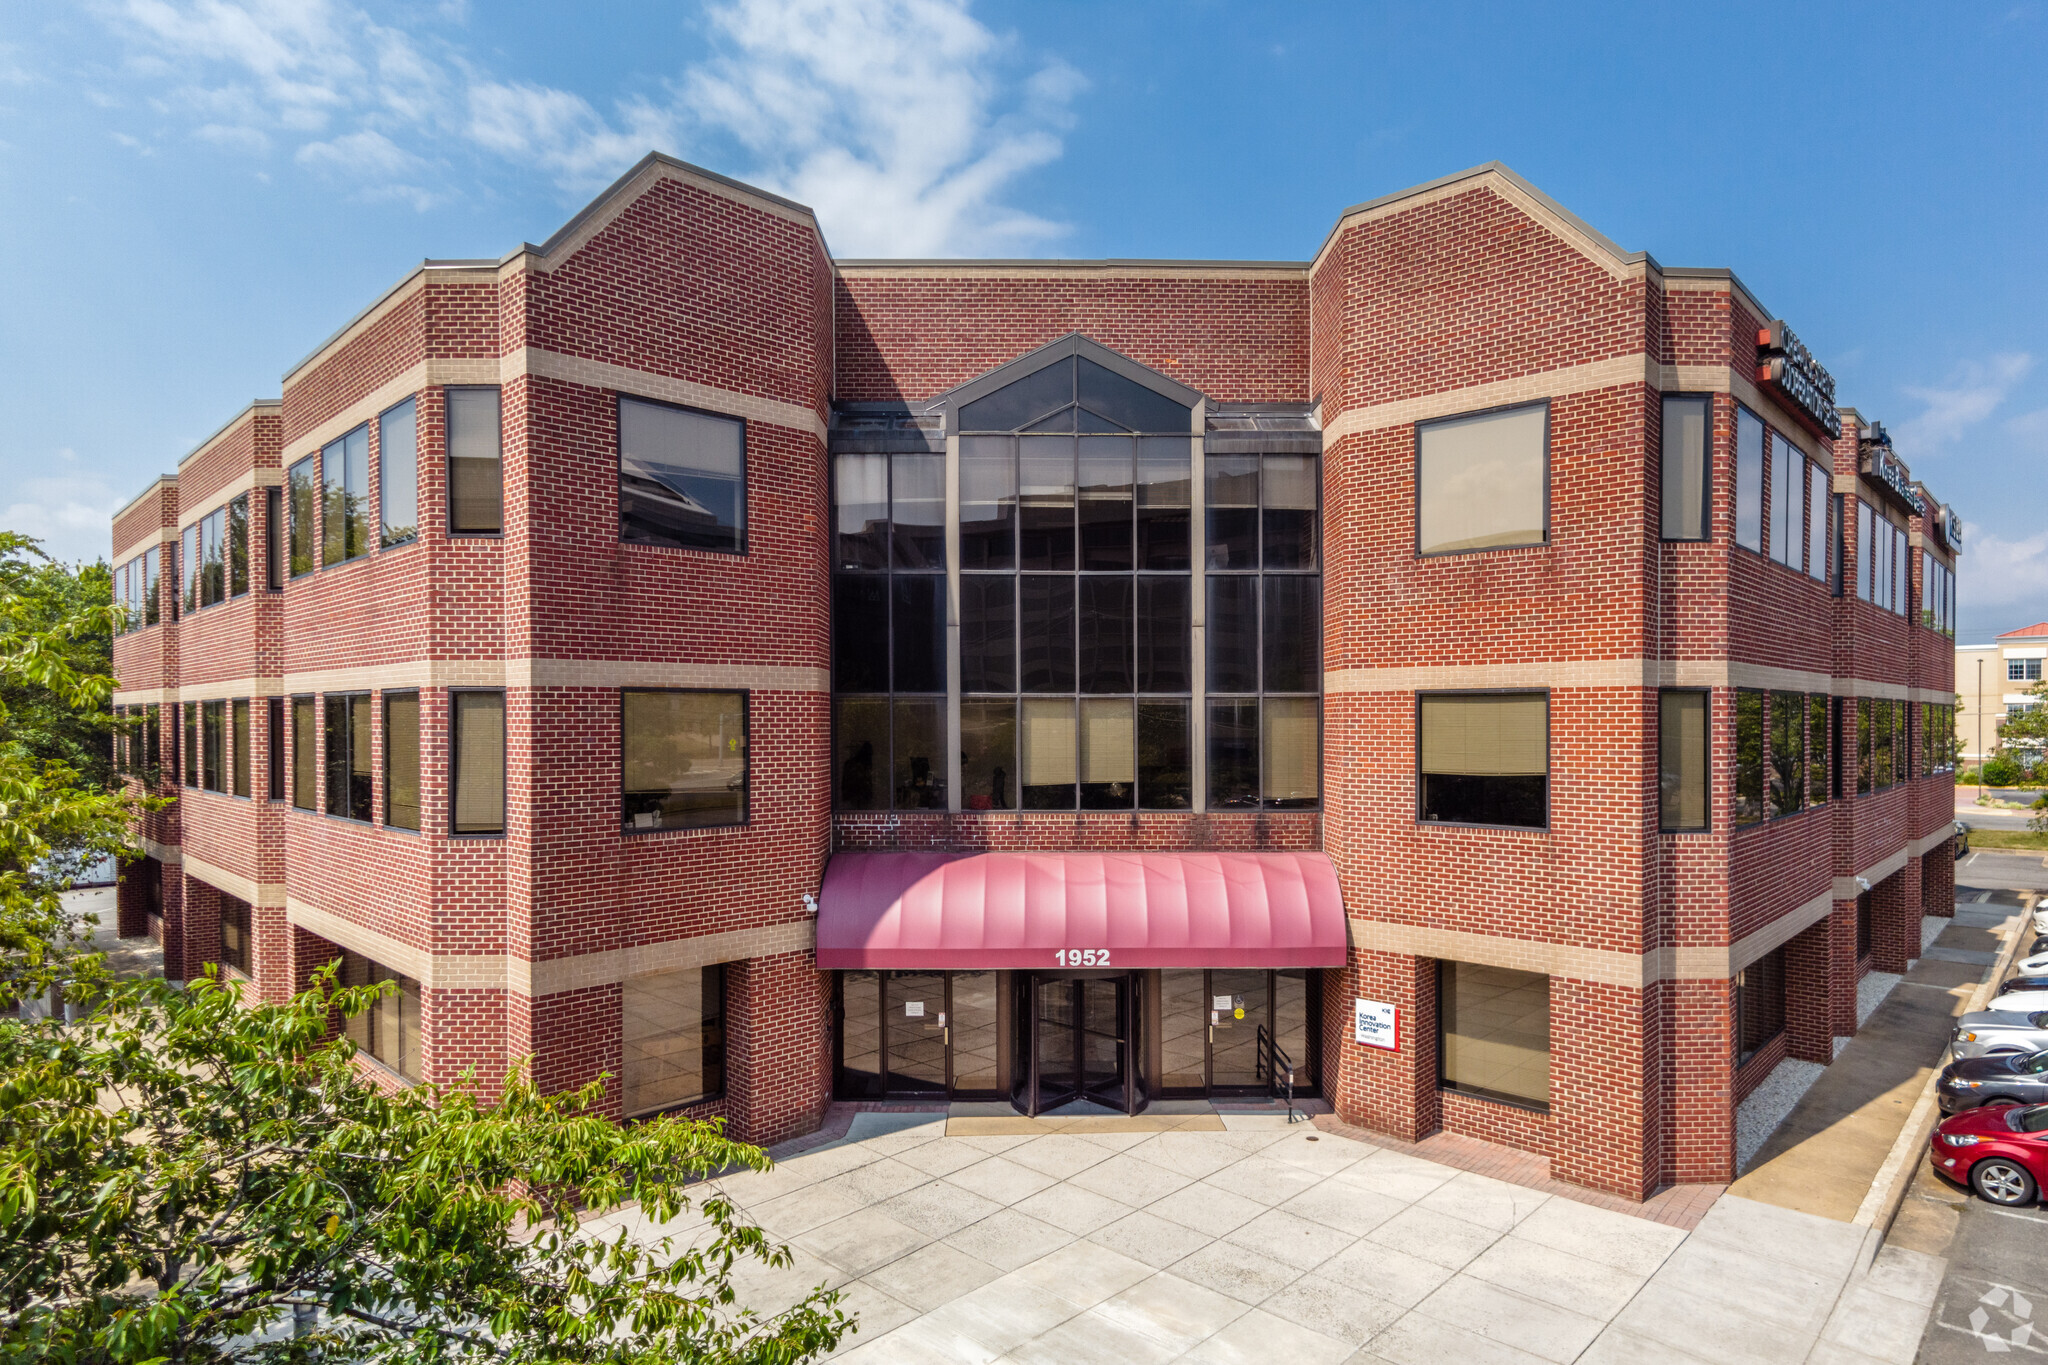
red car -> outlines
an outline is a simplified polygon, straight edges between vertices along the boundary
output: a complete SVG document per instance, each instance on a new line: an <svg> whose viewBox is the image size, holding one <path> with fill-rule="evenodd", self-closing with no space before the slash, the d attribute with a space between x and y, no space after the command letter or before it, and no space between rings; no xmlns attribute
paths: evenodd
<svg viewBox="0 0 2048 1365"><path fill-rule="evenodd" d="M2048 1178L2048 1104L1980 1108L1966 1111L1940 1122L1932 1137L1930 1157L1937 1171L1972 1187L1981 1196L1994 1203L2010 1206L2032 1205Z"/></svg>

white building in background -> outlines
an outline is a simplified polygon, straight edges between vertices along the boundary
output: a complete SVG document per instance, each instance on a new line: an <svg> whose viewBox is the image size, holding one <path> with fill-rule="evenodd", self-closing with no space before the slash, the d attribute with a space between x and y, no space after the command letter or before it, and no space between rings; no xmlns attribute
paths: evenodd
<svg viewBox="0 0 2048 1365"><path fill-rule="evenodd" d="M1959 698L1957 724L1964 760L1978 763L1997 746L1998 725L2010 714L2043 704L2038 697L2027 695L2030 688L2048 678L2048 620L2001 634L1994 643L1957 646L1955 679Z"/></svg>

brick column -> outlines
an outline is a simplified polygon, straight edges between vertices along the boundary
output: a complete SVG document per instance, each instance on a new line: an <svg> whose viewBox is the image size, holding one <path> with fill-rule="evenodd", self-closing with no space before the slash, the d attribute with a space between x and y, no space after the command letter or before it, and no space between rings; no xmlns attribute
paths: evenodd
<svg viewBox="0 0 2048 1365"><path fill-rule="evenodd" d="M220 938L220 892L209 884L181 874L183 886L183 902L178 978L188 981L197 980L203 973L206 965L218 962ZM167 975L171 969L173 959L167 945L165 956Z"/></svg>
<svg viewBox="0 0 2048 1365"><path fill-rule="evenodd" d="M148 897L144 878L161 876L161 869L154 859L145 857L123 864L118 868L116 927L117 937L124 939L142 937L148 933Z"/></svg>
<svg viewBox="0 0 2048 1365"><path fill-rule="evenodd" d="M1734 1019L1732 982L1725 979L1688 978L1661 983L1669 1060L1667 1076L1670 1091L1663 1180L1674 1183L1725 1182L1733 1177L1734 1125Z"/></svg>
<svg viewBox="0 0 2048 1365"><path fill-rule="evenodd" d="M1550 978L1550 1064L1551 1174L1559 1180L1640 1200L1655 1192L1663 1165L1656 1150L1661 1096L1657 1082L1657 1023L1651 991L1555 976Z"/></svg>
<svg viewBox="0 0 2048 1365"><path fill-rule="evenodd" d="M1833 1038L1837 1032L1834 1002L1845 972L1831 941L1843 904L1850 907L1850 949L1853 954L1853 902L1836 902L1835 913L1807 928L1785 944L1787 1055L1801 1060L1826 1064L1833 1060ZM1845 969L1853 1023L1853 961Z"/></svg>
<svg viewBox="0 0 2048 1365"><path fill-rule="evenodd" d="M1945 840L1919 859L1922 867L1921 888L1921 914L1951 919L1956 911L1954 845L1952 840Z"/></svg>
<svg viewBox="0 0 2048 1365"><path fill-rule="evenodd" d="M1909 859L1908 866L1877 883L1872 890L1872 969L1902 974L1919 952L1919 888L1917 884L1917 865Z"/></svg>
<svg viewBox="0 0 2048 1365"><path fill-rule="evenodd" d="M763 1147L815 1130L822 1122L830 1094L829 1021L829 978L815 968L813 954L803 950L726 964L725 974L727 1116L731 1136Z"/></svg>
<svg viewBox="0 0 2048 1365"><path fill-rule="evenodd" d="M184 975L186 929L185 924L186 882L181 867L166 865L162 868L161 891L161 944L164 976L168 980L181 981L187 979Z"/></svg>
<svg viewBox="0 0 2048 1365"><path fill-rule="evenodd" d="M1342 1122L1414 1141L1438 1130L1442 1121L1438 1092L1436 960L1369 950L1353 950L1345 968L1325 974L1326 1007L1343 1020L1333 1031L1337 1043L1324 1059L1324 1090ZM1350 1025L1354 997L1395 1005L1399 1018L1399 1051L1390 1051L1357 1043Z"/></svg>
<svg viewBox="0 0 2048 1365"><path fill-rule="evenodd" d="M300 987L296 987L292 964L291 938L293 931L283 907L252 906L250 914L252 944L251 963L256 985L254 998L267 1003L285 1003Z"/></svg>
<svg viewBox="0 0 2048 1365"><path fill-rule="evenodd" d="M588 1083L601 1073L610 1073L605 1086L604 1111L616 1119L623 1114L622 1074L623 1064L622 984L615 982L552 993L531 1002L527 1010L533 1080L543 1093L567 1091ZM455 1019L452 996L469 992L425 991L432 1003L423 1008L422 1027L430 1057L439 1058L441 1035ZM446 1083L454 1076L443 1075L436 1059L428 1062L429 1074Z"/></svg>
<svg viewBox="0 0 2048 1365"><path fill-rule="evenodd" d="M1827 998L1833 1037L1852 1037L1857 1029L1856 1007L1858 974L1857 938L1857 899L1836 900L1828 921L1829 969ZM1813 1060L1832 1061L1832 1046L1831 1042L1828 1057Z"/></svg>

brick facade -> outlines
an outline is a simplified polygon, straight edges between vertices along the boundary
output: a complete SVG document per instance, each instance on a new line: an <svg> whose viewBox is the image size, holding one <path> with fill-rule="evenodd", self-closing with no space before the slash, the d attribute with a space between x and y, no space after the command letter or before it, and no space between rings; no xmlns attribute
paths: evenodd
<svg viewBox="0 0 2048 1365"><path fill-rule="evenodd" d="M1824 1061L1855 1024L1857 878L1872 882L1872 968L1897 971L1918 952L1919 913L1951 913L1947 778L1915 760L1909 780L1748 827L1732 820L1736 688L1934 702L1952 691L1952 649L1935 630L1736 546L1732 498L1738 404L1832 463L1835 492L1883 497L1861 468L1859 416L1828 449L1757 383L1756 335L1769 318L1728 271L1675 271L1619 250L1506 171L1491 167L1346 211L1313 261L1288 263L833 262L807 209L662 158L649 158L549 241L494 262L428 262L286 376L279 401L254 405L115 518L116 554L161 541L250 489L253 547L269 534L266 491L326 443L369 423L369 507L378 506L378 414L416 402L419 537L194 611L176 611L115 641L122 705L160 704L168 757L180 701L250 700L252 796L186 788L142 829L153 856L124 875L121 931L162 933L168 971L190 977L219 957L219 896L251 902L256 991L280 999L345 947L420 981L423 1077L488 1088L523 1058L550 1087L608 1076L607 1103L619 1112L624 982L659 967L725 962L724 1095L695 1109L770 1143L816 1126L832 1086L831 981L812 962L810 904L834 849L1323 849L1337 866L1354 935L1349 964L1322 979L1321 1086L1346 1121L1416 1139L1443 1128L1544 1153L1559 1178L1627 1196L1732 1175L1735 1106L1783 1056ZM1226 404L1314 404L1323 440L1323 802L1315 812L833 814L826 431L838 404L916 404L1074 331ZM1425 558L1415 554L1416 423L1535 399L1548 402L1548 536L1539 546ZM1546 689L1551 746L1548 827L1515 831L1417 822L1417 696L1441 687ZM618 398L654 398L745 419L746 547L738 556L619 542ZM737 827L621 833L621 687L734 688L748 692L748 819ZM368 822L269 798L272 757L292 771L291 727L271 754L269 700L414 690L421 696L420 831L386 828L381 780ZM1550 1105L1543 1113L1439 1088L1437 960L1448 957L1550 975ZM504 690L507 808L502 837L450 833L451 691ZM503 532L449 532L447 389L481 383L501 391ZM1659 831L1659 687L1709 689L1713 812L1706 833ZM1711 392L1712 535L1682 544L1660 537L1662 393ZM1737 1072L1732 975L1783 943L1788 985L1784 1036ZM1384 1053L1350 1041L1353 997L1397 1005L1403 1045ZM382 705L371 707L372 771L384 770ZM1912 545L1938 545L1923 516Z"/></svg>

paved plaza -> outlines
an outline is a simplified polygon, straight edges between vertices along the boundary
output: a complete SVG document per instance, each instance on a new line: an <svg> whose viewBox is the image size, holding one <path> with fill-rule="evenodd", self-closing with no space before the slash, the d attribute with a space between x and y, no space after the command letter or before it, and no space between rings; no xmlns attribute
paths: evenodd
<svg viewBox="0 0 2048 1365"><path fill-rule="evenodd" d="M1466 1362L1910 1362L1941 1275L1939 1259L1886 1249L1865 1274L1858 1267L1867 1229L1725 1195L1690 1232L1267 1116L1223 1116L1220 1131L1081 1131L947 1137L945 1114L857 1114L846 1138L721 1182L728 1194L797 1258L788 1271L747 1270L739 1284L745 1302L770 1312L821 1283L841 1289L861 1325L836 1358L861 1365L996 1362L1283 1362L1287 1365ZM588 1226L649 1234L630 1210Z"/></svg>

